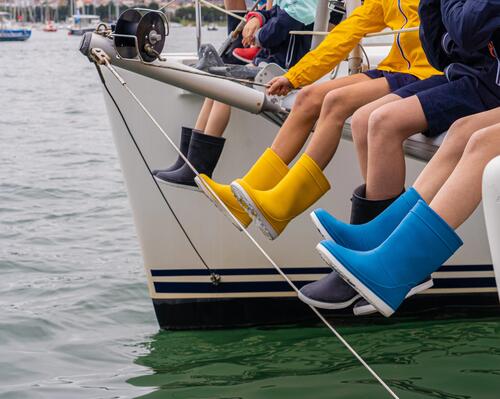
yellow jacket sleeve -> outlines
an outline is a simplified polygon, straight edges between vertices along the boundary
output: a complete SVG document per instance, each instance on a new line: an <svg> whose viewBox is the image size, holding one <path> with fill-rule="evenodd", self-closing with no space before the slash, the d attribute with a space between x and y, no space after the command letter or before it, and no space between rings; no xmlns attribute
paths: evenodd
<svg viewBox="0 0 500 399"><path fill-rule="evenodd" d="M291 83L295 88L302 87L312 83L322 77L347 57L350 52L365 34L382 31L386 26L384 19L384 14L383 7L380 0L365 0L364 4L356 9L349 17L334 28L317 48L308 53L293 67L284 75Z"/></svg>

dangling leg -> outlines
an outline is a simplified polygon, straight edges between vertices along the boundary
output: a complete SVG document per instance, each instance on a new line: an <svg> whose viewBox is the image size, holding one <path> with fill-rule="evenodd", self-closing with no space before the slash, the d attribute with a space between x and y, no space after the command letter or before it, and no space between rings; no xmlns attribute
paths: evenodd
<svg viewBox="0 0 500 399"><path fill-rule="evenodd" d="M390 90L386 78L380 78L343 87L332 91L325 96L317 127L305 152L293 167L284 179L279 182L272 190L257 190L241 179L230 184L236 196L251 215L255 216L263 233L270 239L275 239L285 228L292 219L299 215L320 198L329 188L329 184L322 171L330 161L337 148L345 121L357 108L384 95Z"/></svg>
<svg viewBox="0 0 500 399"><path fill-rule="evenodd" d="M268 190L274 187L286 174L288 170L287 164L296 156L305 142L320 112L322 102L327 93L335 88L347 86L356 82L371 80L366 75L354 75L336 80L309 86L301 90L297 97L296 101L292 110L286 121L280 130L271 148L267 149L242 179L252 187L261 190ZM229 186L215 182L207 176L201 174L198 185L209 198L221 209L225 212L213 196L212 191L223 201L230 211L245 227L250 223L251 219L234 197Z"/></svg>
<svg viewBox="0 0 500 399"><path fill-rule="evenodd" d="M480 202L482 177L487 164L500 154L500 123L475 132L470 139L458 164L434 198L429 207L423 200L419 201L382 245L369 252L361 252L349 250L331 242L322 242L318 249L329 263L384 315L389 316L399 307L405 296L419 279L437 270L463 244L454 231L474 212Z"/></svg>
<svg viewBox="0 0 500 399"><path fill-rule="evenodd" d="M198 118L196 126L199 127L205 126L205 131L193 129L187 153L187 157L190 162L197 171L211 177L216 166L223 149L225 139L221 137L229 121L232 107L206 98ZM157 173L156 176L159 181L178 186L196 187L194 171L187 164L183 164L181 167L172 171L162 171Z"/></svg>
<svg viewBox="0 0 500 399"><path fill-rule="evenodd" d="M446 221L446 223L454 229L458 228L464 221L468 219L481 201L481 184L483 172L488 162L500 154L500 123L480 130L474 133L467 144L463 155L453 172L431 202L430 207Z"/></svg>

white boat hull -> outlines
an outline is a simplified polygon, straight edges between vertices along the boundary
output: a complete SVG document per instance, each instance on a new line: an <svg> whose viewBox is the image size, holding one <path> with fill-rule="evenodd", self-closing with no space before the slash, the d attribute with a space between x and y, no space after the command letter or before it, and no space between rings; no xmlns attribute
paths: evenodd
<svg viewBox="0 0 500 399"><path fill-rule="evenodd" d="M166 167L178 157L166 140L113 76L103 67L105 83L113 99L105 92L106 104L142 250L150 294L154 302L160 326L171 328L199 328L298 321L308 316L308 309L297 300L295 294L242 232L238 232L222 213L200 192L157 184L148 170ZM438 305L434 295L455 300L459 297L472 303L490 303L497 294L482 210L478 210L458 231L466 244L448 263L433 275L435 286L407 302L419 301ZM308 211L293 221L277 240L270 242L252 225L249 230L262 246L299 286L319 278L330 270L321 260L315 249L320 237L309 218ZM228 183L244 174L275 137L280 127L262 117L234 109L226 135L227 143L214 175L216 181ZM134 73L118 69L128 84L175 142L179 141L181 126L193 126L201 106L202 97ZM352 189L362 182L353 145L349 140L343 139L335 158L325 171L333 189L314 206L324 208L337 216L348 219ZM425 165L425 161L407 157L407 185L411 185ZM219 284L213 284L208 271L196 252L200 254L209 268L222 276Z"/></svg>

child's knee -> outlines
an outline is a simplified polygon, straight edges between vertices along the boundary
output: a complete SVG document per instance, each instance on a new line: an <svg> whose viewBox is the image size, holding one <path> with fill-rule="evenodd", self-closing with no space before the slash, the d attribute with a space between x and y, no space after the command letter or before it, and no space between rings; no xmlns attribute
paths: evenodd
<svg viewBox="0 0 500 399"><path fill-rule="evenodd" d="M466 148L465 152L468 154L480 154L484 153L489 155L494 154L500 154L500 129L497 127L488 127L479 130L473 133L468 142Z"/></svg>
<svg viewBox="0 0 500 399"><path fill-rule="evenodd" d="M320 91L316 89L313 84L305 87L300 90L295 101L294 108L299 109L303 111L310 112L314 113L315 115L319 115L323 99L321 95L320 96Z"/></svg>
<svg viewBox="0 0 500 399"><path fill-rule="evenodd" d="M392 120L393 112L387 107L382 107L372 111L368 119L368 134L371 140L385 140L390 132L394 130L395 125L393 119Z"/></svg>
<svg viewBox="0 0 500 399"><path fill-rule="evenodd" d="M368 132L368 123L369 117L371 112L363 107L355 111L351 119L351 130L353 139L356 145L366 145Z"/></svg>

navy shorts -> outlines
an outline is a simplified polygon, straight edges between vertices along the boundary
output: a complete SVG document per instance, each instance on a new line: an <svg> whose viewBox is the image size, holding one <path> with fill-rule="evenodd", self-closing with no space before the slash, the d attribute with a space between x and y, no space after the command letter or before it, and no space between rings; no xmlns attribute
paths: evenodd
<svg viewBox="0 0 500 399"><path fill-rule="evenodd" d="M384 77L387 81L391 92L393 92L405 86L419 81L417 77L413 75L405 73L384 71L375 69L362 72L367 76L373 79L376 79Z"/></svg>
<svg viewBox="0 0 500 399"><path fill-rule="evenodd" d="M416 95L419 100L428 123L429 128L425 135L431 137L438 135L448 130L451 125L458 119L495 108L500 105L500 100L486 95L477 82L471 78L466 76L454 81L448 81L446 77L442 75L436 75L429 78L404 87L392 93L404 98Z"/></svg>

